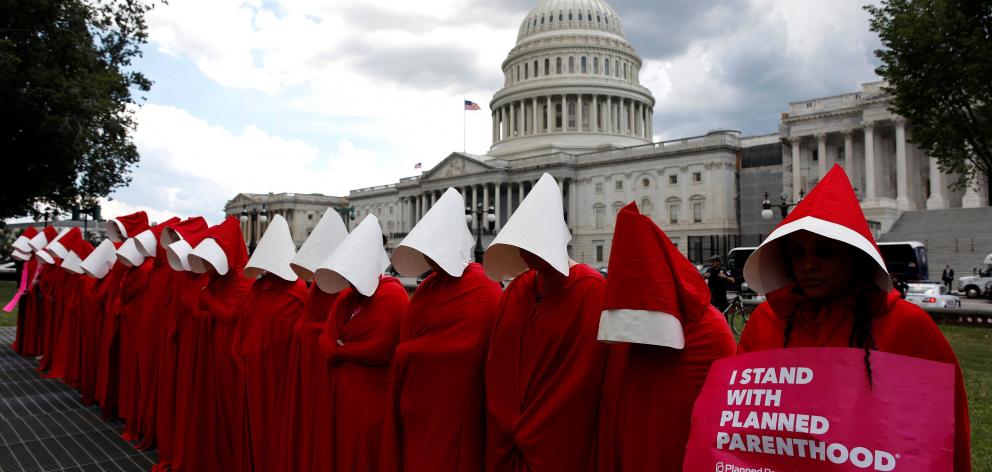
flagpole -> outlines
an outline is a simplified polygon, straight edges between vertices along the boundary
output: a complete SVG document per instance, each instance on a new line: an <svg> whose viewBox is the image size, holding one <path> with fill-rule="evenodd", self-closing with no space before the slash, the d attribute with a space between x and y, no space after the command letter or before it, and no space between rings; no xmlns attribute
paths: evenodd
<svg viewBox="0 0 992 472"><path fill-rule="evenodd" d="M466 100L463 96L463 153L467 152L466 151L466 143L467 139L466 136L467 132L466 131L466 109L465 102Z"/></svg>

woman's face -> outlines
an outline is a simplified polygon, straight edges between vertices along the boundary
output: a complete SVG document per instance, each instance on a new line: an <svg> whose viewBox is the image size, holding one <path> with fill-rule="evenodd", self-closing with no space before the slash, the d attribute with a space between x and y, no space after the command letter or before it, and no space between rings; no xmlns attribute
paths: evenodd
<svg viewBox="0 0 992 472"><path fill-rule="evenodd" d="M799 231L788 236L786 243L787 256L790 260L797 283L806 295L815 300L827 300L837 298L847 293L854 285L855 278L853 249L847 244L806 231Z"/></svg>

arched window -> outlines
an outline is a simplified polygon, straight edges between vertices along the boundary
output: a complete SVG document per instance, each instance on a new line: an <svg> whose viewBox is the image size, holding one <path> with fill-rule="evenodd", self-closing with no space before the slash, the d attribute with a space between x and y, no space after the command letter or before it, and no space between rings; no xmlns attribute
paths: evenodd
<svg viewBox="0 0 992 472"><path fill-rule="evenodd" d="M623 65L623 79L627 80L627 65L625 62Z"/></svg>
<svg viewBox="0 0 992 472"><path fill-rule="evenodd" d="M593 73L595 74L599 74L599 58L594 56L593 61Z"/></svg>
<svg viewBox="0 0 992 472"><path fill-rule="evenodd" d="M549 23L553 23L554 21L554 17L553 13L551 14L550 14L548 19Z"/></svg>
<svg viewBox="0 0 992 472"><path fill-rule="evenodd" d="M529 77L529 63L525 63L524 66L524 79L528 79Z"/></svg>
<svg viewBox="0 0 992 472"><path fill-rule="evenodd" d="M545 59L544 64L544 74L545 76L550 75L550 61L549 59Z"/></svg>
<svg viewBox="0 0 992 472"><path fill-rule="evenodd" d="M640 213L650 218L653 217L653 205L650 200L651 199L646 198L641 201L640 206Z"/></svg>
<svg viewBox="0 0 992 472"><path fill-rule="evenodd" d="M625 205L624 202L617 201L612 205L613 212L612 214L615 222L615 220L619 212L623 207Z"/></svg>
<svg viewBox="0 0 992 472"><path fill-rule="evenodd" d="M703 220L703 216L705 197L699 195L695 195L690 199L691 203L692 215L694 223L701 223Z"/></svg>
<svg viewBox="0 0 992 472"><path fill-rule="evenodd" d="M589 119L590 115L589 111L590 103L583 103L582 108L582 126L584 130L589 130Z"/></svg>
<svg viewBox="0 0 992 472"><path fill-rule="evenodd" d="M539 76L539 64L537 60L534 60L533 65L533 73L535 78Z"/></svg>
<svg viewBox="0 0 992 472"><path fill-rule="evenodd" d="M561 11L559 14L559 22L563 21L563 14Z"/></svg>
<svg viewBox="0 0 992 472"><path fill-rule="evenodd" d="M610 59L605 57L604 62L604 71L605 75L609 76L611 74L610 69Z"/></svg>
<svg viewBox="0 0 992 472"><path fill-rule="evenodd" d="M598 12L596 16L597 20L597 23L602 23L601 18L601 16Z"/></svg>
<svg viewBox="0 0 992 472"><path fill-rule="evenodd" d="M562 72L562 62L561 57L557 57L559 58L556 58L556 74L561 74Z"/></svg>
<svg viewBox="0 0 992 472"><path fill-rule="evenodd" d="M569 63L568 72L572 75L575 71L575 64L574 57L569 57Z"/></svg>
<svg viewBox="0 0 992 472"><path fill-rule="evenodd" d="M620 70L621 68L619 67L620 63L619 59L615 59L615 72L614 70L615 77L619 78L620 76Z"/></svg>
<svg viewBox="0 0 992 472"><path fill-rule="evenodd" d="M545 23L545 17L542 15L540 22L541 25L544 25Z"/></svg>
<svg viewBox="0 0 992 472"><path fill-rule="evenodd" d="M581 73L587 73L587 59L584 55L580 60L581 69L580 70Z"/></svg>
<svg viewBox="0 0 992 472"><path fill-rule="evenodd" d="M516 70L516 77L515 81L518 82L520 81L520 67L521 66L517 65Z"/></svg>
<svg viewBox="0 0 992 472"><path fill-rule="evenodd" d="M575 119L576 114L575 107L575 102L570 102L567 107L568 111L568 128L575 128L576 124Z"/></svg>
<svg viewBox="0 0 992 472"><path fill-rule="evenodd" d="M580 11L578 14L578 21L582 21L583 19L583 15Z"/></svg>
<svg viewBox="0 0 992 472"><path fill-rule="evenodd" d="M573 21L573 15L571 11L570 11L568 16L568 20L571 21Z"/></svg>

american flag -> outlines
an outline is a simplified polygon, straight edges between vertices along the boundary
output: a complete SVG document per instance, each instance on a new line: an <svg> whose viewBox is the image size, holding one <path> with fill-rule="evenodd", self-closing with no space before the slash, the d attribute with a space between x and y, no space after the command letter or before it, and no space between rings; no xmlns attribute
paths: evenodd
<svg viewBox="0 0 992 472"><path fill-rule="evenodd" d="M414 169L422 169L422 163L416 163L414 167Z"/></svg>
<svg viewBox="0 0 992 472"><path fill-rule="evenodd" d="M480 106L472 101L464 100L464 109L467 110L476 111L480 110Z"/></svg>

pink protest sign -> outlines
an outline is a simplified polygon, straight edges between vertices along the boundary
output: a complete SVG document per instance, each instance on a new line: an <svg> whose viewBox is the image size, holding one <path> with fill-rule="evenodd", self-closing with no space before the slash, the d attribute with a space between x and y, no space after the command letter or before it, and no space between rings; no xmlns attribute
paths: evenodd
<svg viewBox="0 0 992 472"><path fill-rule="evenodd" d="M954 372L953 365L874 351L870 352L873 385L869 385L862 350L842 348L800 348L760 351L723 359L713 364L693 410L691 435L688 443L683 470L687 472L884 471L952 471L953 465L954 411Z"/></svg>

